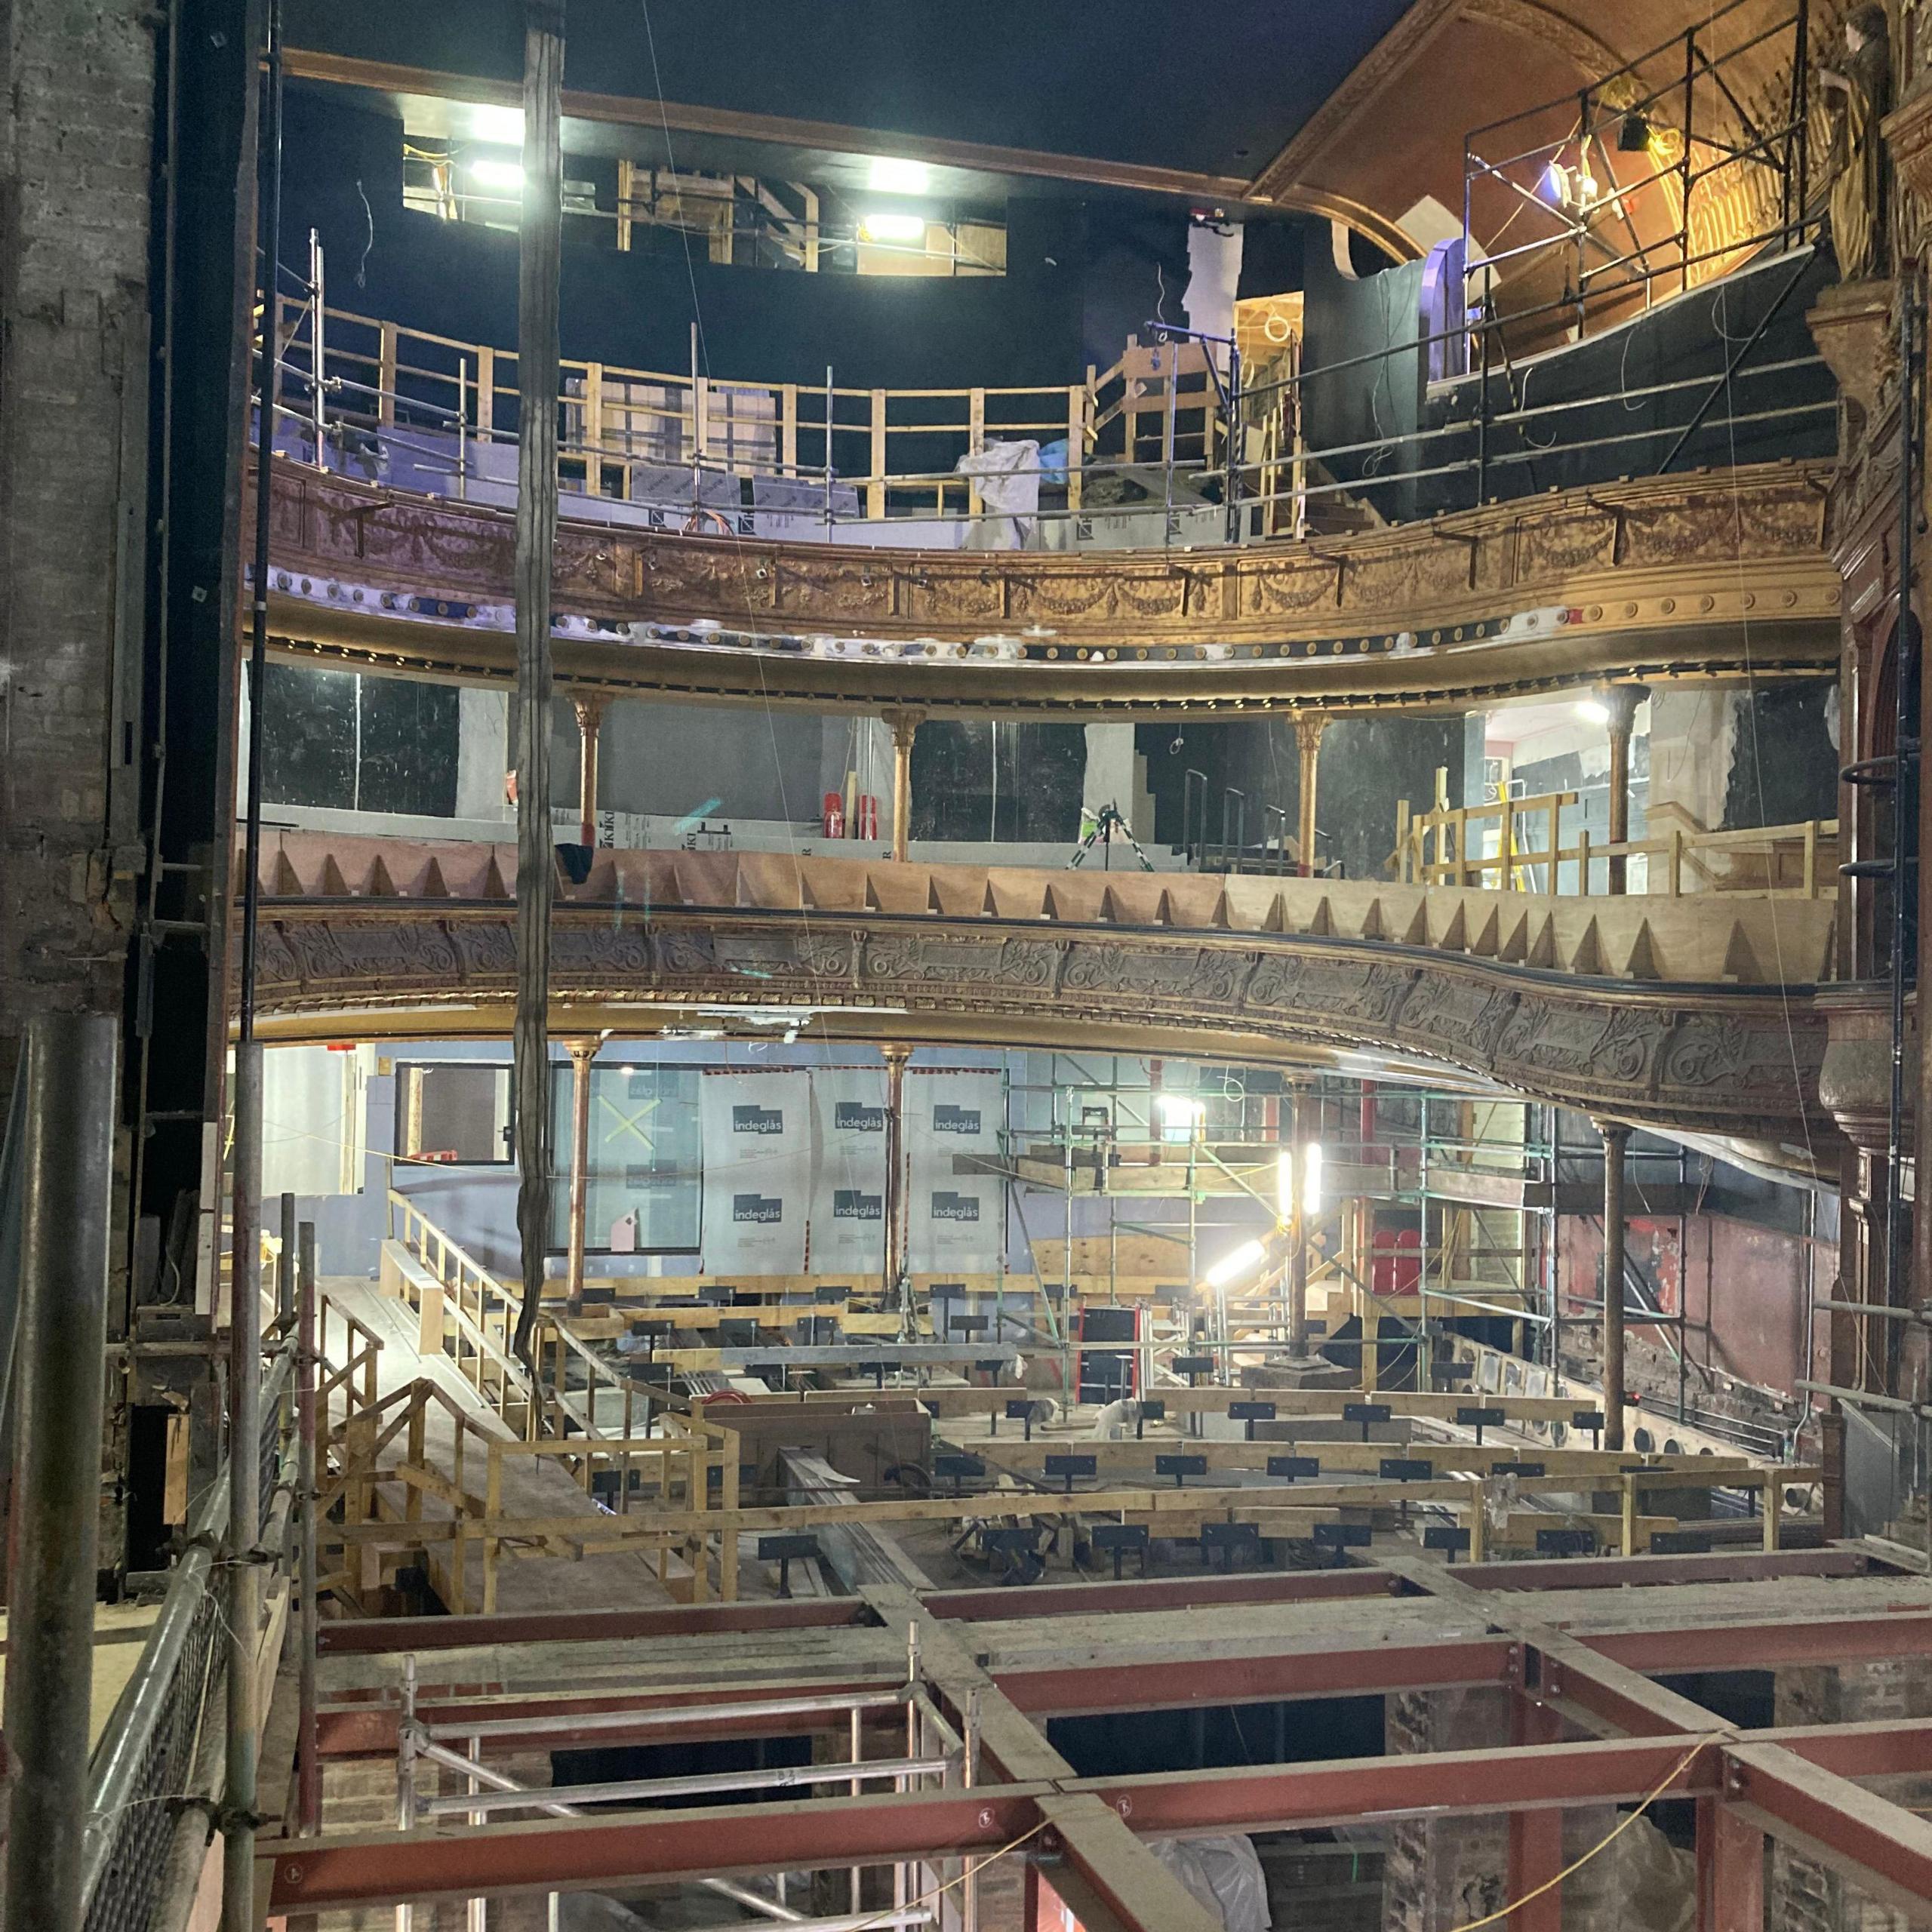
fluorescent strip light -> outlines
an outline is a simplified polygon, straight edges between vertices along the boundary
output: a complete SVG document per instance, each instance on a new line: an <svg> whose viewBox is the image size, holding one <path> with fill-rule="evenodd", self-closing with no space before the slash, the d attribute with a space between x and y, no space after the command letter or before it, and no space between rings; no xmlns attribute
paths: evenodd
<svg viewBox="0 0 1932 1932"><path fill-rule="evenodd" d="M874 243L909 244L924 242L927 225L924 216L915 214L875 210L862 217L859 232L861 240Z"/></svg>

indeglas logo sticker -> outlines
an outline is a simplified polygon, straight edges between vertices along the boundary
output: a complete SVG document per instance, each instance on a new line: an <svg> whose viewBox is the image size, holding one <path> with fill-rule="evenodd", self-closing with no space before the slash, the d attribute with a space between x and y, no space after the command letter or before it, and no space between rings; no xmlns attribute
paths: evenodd
<svg viewBox="0 0 1932 1932"><path fill-rule="evenodd" d="M980 1220L980 1201L977 1196L952 1191L934 1191L931 1196L931 1217L933 1220L977 1223Z"/></svg>
<svg viewBox="0 0 1932 1932"><path fill-rule="evenodd" d="M981 1132L981 1111L976 1108L965 1108L953 1103L940 1103L934 1106L932 1118L933 1131L937 1134L954 1134L977 1136Z"/></svg>
<svg viewBox="0 0 1932 1932"><path fill-rule="evenodd" d="M732 1109L732 1133L779 1135L783 1132L783 1109L756 1106L734 1104Z"/></svg>
<svg viewBox="0 0 1932 1932"><path fill-rule="evenodd" d="M733 1220L734 1223L776 1226L783 1223L783 1199L752 1192L733 1195Z"/></svg>
<svg viewBox="0 0 1932 1932"><path fill-rule="evenodd" d="M885 1124L885 1110L883 1106L843 1100L835 1103L834 1124L835 1131L868 1133L884 1133Z"/></svg>
<svg viewBox="0 0 1932 1932"><path fill-rule="evenodd" d="M853 1189L836 1189L833 1196L833 1219L874 1223L882 1221L882 1195Z"/></svg>

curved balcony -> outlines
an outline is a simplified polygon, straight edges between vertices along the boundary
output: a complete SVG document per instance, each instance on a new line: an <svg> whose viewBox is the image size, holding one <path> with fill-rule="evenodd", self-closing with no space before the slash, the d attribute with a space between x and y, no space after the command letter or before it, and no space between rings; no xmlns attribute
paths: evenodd
<svg viewBox="0 0 1932 1932"><path fill-rule="evenodd" d="M558 526L555 578L556 675L576 691L799 703L837 711L889 706L1064 715L1462 705L1618 681L1828 676L1837 671L1840 580L1824 548L1826 465L1783 463L1559 493L1348 537L1112 555L893 551L663 532L566 520ZM275 559L269 598L275 650L285 655L478 683L513 675L513 516L506 510L366 485L279 458L272 466Z"/></svg>
<svg viewBox="0 0 1932 1932"><path fill-rule="evenodd" d="M1826 1032L1808 983L1830 971L1833 906L1822 899L1573 899L1444 886L1230 876L1103 875L752 854L604 851L580 884L559 876L552 945L552 1032L645 1033L734 1014L806 1027L817 1038L1139 1051L1321 1066L1371 1051L1383 1066L1491 1085L1645 1124L1761 1143L1832 1131L1816 1098ZM514 848L290 834L264 854L259 991L265 1037L288 1039L469 1035L507 1032L514 996Z"/></svg>

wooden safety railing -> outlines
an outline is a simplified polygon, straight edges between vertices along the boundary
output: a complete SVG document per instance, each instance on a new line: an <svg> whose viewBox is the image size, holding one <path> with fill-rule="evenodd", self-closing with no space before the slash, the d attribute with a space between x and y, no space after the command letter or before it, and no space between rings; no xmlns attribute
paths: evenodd
<svg viewBox="0 0 1932 1932"><path fill-rule="evenodd" d="M484 1612L498 1608L502 1564L511 1560L620 1552L655 1557L660 1586L691 1601L718 1597L735 1601L740 1579L737 1533L712 1529L703 1518L738 1508L740 1445L736 1434L703 1418L663 1412L654 1435L588 1441L574 1437L528 1442L496 1435L430 1378L421 1377L365 1403L360 1377L343 1383L349 1402L323 1439L320 1546L334 1558L319 1585L358 1613L371 1610L375 1595L404 1561L421 1561L438 1597L454 1611L468 1607L473 1581ZM566 1469L586 1498L580 1510L512 1506L506 1478L518 1463L555 1463ZM447 1421L448 1440L431 1445L430 1423L439 1415Z"/></svg>
<svg viewBox="0 0 1932 1932"><path fill-rule="evenodd" d="M981 510L972 481L931 460L935 450L952 459L983 448L988 438L1068 443L1067 507L1080 508L1081 469L1095 438L1091 383L894 389L719 379L700 372L695 351L690 369L657 371L570 358L560 364L559 480L565 490L629 500L652 497L637 488L640 472L669 469L777 478L818 488L823 498L801 506L831 515L833 494L857 493L865 516ZM515 463L490 458L489 445L515 444L517 395L516 352L330 308L324 310L321 358L324 415L329 423L390 435L412 428L426 432L423 467L450 466L457 494L478 478L514 482ZM312 422L315 334L310 305L285 295L278 322L291 395L288 415ZM915 463L900 454L911 449L928 460Z"/></svg>
<svg viewBox="0 0 1932 1932"><path fill-rule="evenodd" d="M1659 836L1614 841L1595 838L1584 828L1564 844L1561 814L1579 801L1577 792L1558 792L1416 814L1406 801L1398 801L1392 867L1400 882L1558 894L1589 894L1594 884L1592 867L1616 858L1643 860L1643 882L1630 884L1638 896L1681 896L1723 892L1812 899L1835 896L1838 824L1835 818L1712 832L1673 826Z"/></svg>
<svg viewBox="0 0 1932 1932"><path fill-rule="evenodd" d="M516 1435L534 1441L543 1429L541 1395L512 1346L520 1306L519 1297L429 1220L408 1196L391 1189L389 1195L392 1238L429 1278L418 1279L408 1269L397 1269L397 1281L383 1280L385 1289L400 1293L418 1311L420 1345L428 1352L449 1352L481 1401Z"/></svg>

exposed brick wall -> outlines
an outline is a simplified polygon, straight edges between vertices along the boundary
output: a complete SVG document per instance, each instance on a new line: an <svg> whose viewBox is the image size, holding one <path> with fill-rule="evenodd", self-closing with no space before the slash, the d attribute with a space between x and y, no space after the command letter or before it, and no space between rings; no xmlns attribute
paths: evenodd
<svg viewBox="0 0 1932 1932"><path fill-rule="evenodd" d="M56 1008L118 1009L131 912L134 816L125 720L139 731L140 594L146 533L147 314L155 8L148 0L0 0L0 1081L11 1080L18 1027L29 1013ZM116 685L117 626L136 669Z"/></svg>
<svg viewBox="0 0 1932 1932"><path fill-rule="evenodd" d="M1506 1816L1399 1821L1390 1829L1384 1865L1384 1909L1388 1932L1441 1932L1495 1911L1505 1903L1509 1847ZM1386 1744L1389 1755L1506 1746L1511 1741L1509 1694L1500 1689L1474 1689L1401 1693L1386 1698Z"/></svg>
<svg viewBox="0 0 1932 1932"><path fill-rule="evenodd" d="M1904 1720L1932 1715L1932 1660L1915 1656L1848 1665L1785 1668L1775 1672L1774 1717L1779 1726ZM1927 1922L1871 1902L1838 1874L1774 1840L1767 1910L1769 1932L1915 1932ZM1890 1789L1887 1794L1907 1805L1923 1805L1929 1795L1927 1781L1918 1780L1912 1789Z"/></svg>

